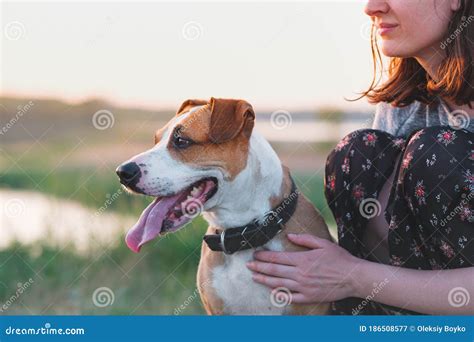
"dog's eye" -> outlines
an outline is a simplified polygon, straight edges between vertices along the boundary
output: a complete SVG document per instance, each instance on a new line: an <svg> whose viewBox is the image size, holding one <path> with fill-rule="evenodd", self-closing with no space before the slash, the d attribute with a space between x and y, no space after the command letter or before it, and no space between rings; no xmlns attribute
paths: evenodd
<svg viewBox="0 0 474 342"><path fill-rule="evenodd" d="M184 138L180 136L174 136L173 140L173 144L176 148L180 149L184 149L190 146L193 142L192 140Z"/></svg>

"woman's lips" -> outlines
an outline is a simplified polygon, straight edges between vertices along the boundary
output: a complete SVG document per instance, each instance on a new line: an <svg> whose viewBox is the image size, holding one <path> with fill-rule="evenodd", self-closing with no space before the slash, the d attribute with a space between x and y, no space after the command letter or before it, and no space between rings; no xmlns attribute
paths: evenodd
<svg viewBox="0 0 474 342"><path fill-rule="evenodd" d="M385 23L381 23L377 25L379 35L382 36L386 35L390 33L397 27L398 27L398 24L391 24Z"/></svg>

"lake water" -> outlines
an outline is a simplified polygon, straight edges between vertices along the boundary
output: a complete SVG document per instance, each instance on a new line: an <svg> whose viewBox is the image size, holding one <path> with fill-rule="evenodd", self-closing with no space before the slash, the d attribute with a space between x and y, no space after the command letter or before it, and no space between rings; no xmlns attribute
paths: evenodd
<svg viewBox="0 0 474 342"><path fill-rule="evenodd" d="M136 222L136 218L110 213L106 211L101 213L81 205L76 202L57 198L36 192L0 189L0 248L4 248L15 241L25 244L33 244L39 241L47 241L49 245L62 247L72 246L79 252L84 252L117 243L120 236Z"/></svg>

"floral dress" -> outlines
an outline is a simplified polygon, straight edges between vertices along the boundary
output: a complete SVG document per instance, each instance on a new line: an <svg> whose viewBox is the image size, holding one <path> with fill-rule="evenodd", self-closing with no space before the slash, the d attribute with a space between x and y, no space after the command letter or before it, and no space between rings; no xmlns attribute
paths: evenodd
<svg viewBox="0 0 474 342"><path fill-rule="evenodd" d="M340 246L359 258L369 259L370 252L362 241L368 220L377 215L384 215L389 226L388 241L390 264L394 266L422 270L433 270L450 269L474 266L474 133L465 129L454 129L448 126L435 126L416 130L406 138L394 136L381 130L369 129L358 130L348 135L341 140L327 158L325 180L325 196L336 221ZM332 314L418 314L404 309L387 306L368 299L348 298L332 303ZM377 199L385 182L395 170L395 175L386 209L382 208Z"/></svg>

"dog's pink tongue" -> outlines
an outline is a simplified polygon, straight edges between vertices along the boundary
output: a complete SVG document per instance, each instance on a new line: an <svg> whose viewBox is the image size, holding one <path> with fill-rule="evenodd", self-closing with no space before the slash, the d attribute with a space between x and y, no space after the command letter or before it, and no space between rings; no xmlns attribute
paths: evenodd
<svg viewBox="0 0 474 342"><path fill-rule="evenodd" d="M139 252L142 245L158 236L162 229L163 222L167 213L177 200L180 195L178 194L173 196L160 198L155 199L142 213L138 221L128 232L126 236L126 243L131 250L137 253Z"/></svg>

